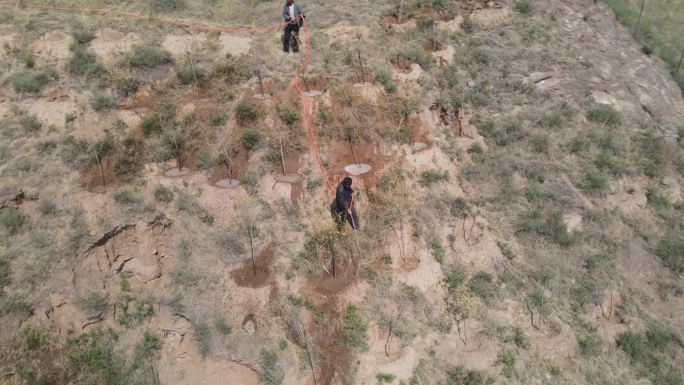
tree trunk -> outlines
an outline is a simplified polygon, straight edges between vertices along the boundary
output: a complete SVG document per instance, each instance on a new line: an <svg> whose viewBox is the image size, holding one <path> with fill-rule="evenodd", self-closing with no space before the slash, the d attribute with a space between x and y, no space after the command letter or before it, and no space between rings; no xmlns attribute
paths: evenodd
<svg viewBox="0 0 684 385"><path fill-rule="evenodd" d="M187 56L190 66L195 84L197 93L199 94L199 84L195 69L192 59L189 52L186 52Z"/></svg>
<svg viewBox="0 0 684 385"><path fill-rule="evenodd" d="M95 157L99 170L101 178L102 184L104 186L106 186L106 183L103 168L101 163L100 158L96 150L94 150L94 153Z"/></svg>
<svg viewBox="0 0 684 385"><path fill-rule="evenodd" d="M262 77L260 72L258 72L257 75L258 80L260 88L261 95L263 96L265 95L263 86Z"/></svg>
<svg viewBox="0 0 684 385"><path fill-rule="evenodd" d="M400 228L400 249L402 260L405 260L405 255L404 238L404 234L403 217L400 212L399 218Z"/></svg>
<svg viewBox="0 0 684 385"><path fill-rule="evenodd" d="M286 174L285 163L283 146L282 132L279 137L279 145L280 149L281 165L282 170L284 177Z"/></svg>
<svg viewBox="0 0 684 385"><path fill-rule="evenodd" d="M358 57L360 70L361 76L361 83L362 85L365 84L365 73L360 49L357 50L357 55Z"/></svg>
<svg viewBox="0 0 684 385"><path fill-rule="evenodd" d="M305 349L307 354L310 367L311 368L314 385L317 385L317 381L314 363L313 361L313 357L310 350L309 344L308 337L305 330L304 329L303 325L302 325L305 341Z"/></svg>
<svg viewBox="0 0 684 385"><path fill-rule="evenodd" d="M249 223L249 232L250 244L251 256L254 274L256 277L257 273L255 259L254 247L253 238L253 224Z"/></svg>
<svg viewBox="0 0 684 385"><path fill-rule="evenodd" d="M684 48L683 48L677 65L675 70L675 74L678 74L681 67L682 63L684 59Z"/></svg>
<svg viewBox="0 0 684 385"><path fill-rule="evenodd" d="M640 26L642 19L644 9L645 5L645 0L641 0L641 3L639 16L635 27L634 34L635 38L637 38L640 31Z"/></svg>
<svg viewBox="0 0 684 385"><path fill-rule="evenodd" d="M328 239L327 242L329 250L331 254L332 266L333 277L337 278L336 277L336 258L332 241L332 239Z"/></svg>

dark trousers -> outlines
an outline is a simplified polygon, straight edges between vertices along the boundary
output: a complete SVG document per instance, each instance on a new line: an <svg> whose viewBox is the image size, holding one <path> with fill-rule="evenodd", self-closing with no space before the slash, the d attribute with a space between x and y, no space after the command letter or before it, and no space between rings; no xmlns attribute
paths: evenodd
<svg viewBox="0 0 684 385"><path fill-rule="evenodd" d="M360 228L360 224L358 216L355 207L352 207L352 214L350 215L346 210L338 208L336 203L334 200L330 207L331 211L331 214L337 226L338 231L341 231L346 221L353 228L351 229L357 230Z"/></svg>
<svg viewBox="0 0 684 385"><path fill-rule="evenodd" d="M286 25L284 30L283 41L283 48L284 52L289 52L290 43L291 43L293 52L297 53L299 49L298 44L297 38L300 28L298 23L292 23ZM292 40L292 42L289 41Z"/></svg>

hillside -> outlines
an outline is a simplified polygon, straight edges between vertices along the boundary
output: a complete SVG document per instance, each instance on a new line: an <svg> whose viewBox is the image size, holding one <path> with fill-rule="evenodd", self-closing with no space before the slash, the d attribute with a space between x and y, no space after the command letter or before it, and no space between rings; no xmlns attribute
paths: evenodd
<svg viewBox="0 0 684 385"><path fill-rule="evenodd" d="M300 53L282 52L282 1L158 0L0 3L0 321L0 384L328 385L633 384L683 384L684 375L684 98L668 64L637 41L606 4L586 0L416 1L303 1L307 27L300 32ZM351 171L361 229L337 228L329 211L336 187Z"/></svg>

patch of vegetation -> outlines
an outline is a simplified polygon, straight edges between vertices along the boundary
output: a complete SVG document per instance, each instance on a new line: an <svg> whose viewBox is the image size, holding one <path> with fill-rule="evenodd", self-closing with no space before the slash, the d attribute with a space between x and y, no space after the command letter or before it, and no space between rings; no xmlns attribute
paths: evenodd
<svg viewBox="0 0 684 385"><path fill-rule="evenodd" d="M169 188L163 185L159 185L155 187L154 194L155 200L159 202L165 202L167 203L173 201L173 196L174 198L173 191Z"/></svg>
<svg viewBox="0 0 684 385"><path fill-rule="evenodd" d="M124 97L128 97L134 95L137 91L140 86L141 82L136 77L132 76L121 76L123 77L118 77L113 80L114 85L119 94Z"/></svg>
<svg viewBox="0 0 684 385"><path fill-rule="evenodd" d="M138 204L142 202L142 197L134 191L126 189L122 189L113 195L115 202L121 205L129 205Z"/></svg>
<svg viewBox="0 0 684 385"><path fill-rule="evenodd" d="M449 176L448 171L442 172L438 170L429 170L421 172L421 178L419 182L423 187L429 187L433 184L442 181L449 181Z"/></svg>
<svg viewBox="0 0 684 385"><path fill-rule="evenodd" d="M26 217L14 207L4 208L0 213L0 225L10 234L16 234L26 222Z"/></svg>
<svg viewBox="0 0 684 385"><path fill-rule="evenodd" d="M392 383L396 378L395 374L379 373L377 375L376 373L376 378L379 384L390 383Z"/></svg>
<svg viewBox="0 0 684 385"><path fill-rule="evenodd" d="M621 118L619 112L615 108L610 105L596 104L586 111L586 116L588 120L594 123L611 127L617 127L621 122Z"/></svg>
<svg viewBox="0 0 684 385"><path fill-rule="evenodd" d="M206 74L201 69L194 66L180 66L176 68L176 75L180 83L184 85L187 85L195 83L201 84L206 78Z"/></svg>
<svg viewBox="0 0 684 385"><path fill-rule="evenodd" d="M67 63L66 68L70 74L80 76L87 78L101 78L109 74L108 73L107 69L97 61L97 57L93 54L89 52L83 47L79 46L72 47L72 55Z"/></svg>
<svg viewBox="0 0 684 385"><path fill-rule="evenodd" d="M436 239L431 243L432 253L435 259L439 264L443 263L445 254L445 250L443 246L439 240L437 239Z"/></svg>
<svg viewBox="0 0 684 385"><path fill-rule="evenodd" d="M467 288L475 295L480 298L486 303L491 303L496 297L496 293L497 289L496 284L492 275L484 271L480 271L475 274L467 283Z"/></svg>
<svg viewBox="0 0 684 385"><path fill-rule="evenodd" d="M292 126L299 120L299 116L298 112L294 109L286 105L282 105L278 107L278 114L281 120L288 126Z"/></svg>
<svg viewBox="0 0 684 385"><path fill-rule="evenodd" d="M116 97L110 94L102 92L96 92L93 96L91 102L91 106L94 110L99 112L102 111L112 109L118 106L118 101Z"/></svg>
<svg viewBox="0 0 684 385"><path fill-rule="evenodd" d="M245 129L241 135L241 141L244 147L248 150L254 150L258 148L261 144L262 140L262 136L258 131L250 129Z"/></svg>
<svg viewBox="0 0 684 385"><path fill-rule="evenodd" d="M214 325L217 331L222 335L226 336L231 334L232 332L232 327L224 320L226 319L217 319Z"/></svg>
<svg viewBox="0 0 684 385"><path fill-rule="evenodd" d="M547 113L542 116L539 121L540 126L547 129L554 128L558 128L562 127L565 123L573 118L575 114L575 110L567 103L562 103L561 105L553 109L553 111Z"/></svg>
<svg viewBox="0 0 684 385"><path fill-rule="evenodd" d="M506 146L523 139L526 135L522 127L522 122L519 120L512 120L505 122L502 126L498 126L494 120L480 116L476 117L476 123L483 136L492 141L499 146Z"/></svg>
<svg viewBox="0 0 684 385"><path fill-rule="evenodd" d="M681 366L676 364L677 357L681 355L683 349L680 337L672 330L665 328L653 326L644 333L629 330L618 337L617 342L618 347L622 349L631 358L632 364L641 369L641 375L648 377L655 383L666 385L673 385L680 384L683 377L684 379L684 371Z"/></svg>
<svg viewBox="0 0 684 385"><path fill-rule="evenodd" d="M140 124L140 128L144 136L148 137L152 135L161 133L162 129L161 125L161 121L158 115L159 114L156 114L143 118Z"/></svg>
<svg viewBox="0 0 684 385"><path fill-rule="evenodd" d="M497 245L499 248L502 254L510 261L512 261L516 256L515 252L511 247L510 245L505 242L501 241L497 241Z"/></svg>
<svg viewBox="0 0 684 385"><path fill-rule="evenodd" d="M57 71L50 67L46 67L39 71L24 71L14 74L9 77L9 81L17 93L31 93L35 94L40 92L47 84L59 78Z"/></svg>
<svg viewBox="0 0 684 385"><path fill-rule="evenodd" d="M78 25L72 29L71 34L73 38L75 44L79 46L85 46L89 44L96 37L92 29L86 28L82 25Z"/></svg>
<svg viewBox="0 0 684 385"><path fill-rule="evenodd" d="M514 8L516 11L520 13L525 15L529 15L533 13L534 12L535 4L533 0L520 0L515 3Z"/></svg>
<svg viewBox="0 0 684 385"><path fill-rule="evenodd" d="M597 191L602 190L606 188L608 184L608 180L607 176L600 171L592 167L586 167L584 170L583 177L579 184L579 187L586 190Z"/></svg>
<svg viewBox="0 0 684 385"><path fill-rule="evenodd" d="M675 272L679 274L684 273L684 237L673 235L668 235L661 239L654 251L655 254L662 259L663 263Z"/></svg>
<svg viewBox="0 0 684 385"><path fill-rule="evenodd" d="M343 322L344 342L349 346L360 351L364 351L368 349L367 335L366 335L368 327L367 323L362 318L356 305L349 304L344 315Z"/></svg>
<svg viewBox="0 0 684 385"><path fill-rule="evenodd" d="M480 372L467 370L461 366L457 366L447 371L447 381L444 385L490 385L495 383L495 380L493 378L489 378ZM413 380L410 384L413 385Z"/></svg>
<svg viewBox="0 0 684 385"><path fill-rule="evenodd" d="M107 306L107 298L103 295L97 292L91 292L80 298L79 297L78 303L79 307L85 311L89 315L97 315L102 314Z"/></svg>
<svg viewBox="0 0 684 385"><path fill-rule="evenodd" d="M375 72L375 80L384 87L386 92L390 94L394 94L397 90L397 85L393 82L392 77L389 71L382 69Z"/></svg>
<svg viewBox="0 0 684 385"><path fill-rule="evenodd" d="M252 122L256 120L261 116L261 112L257 106L249 104L243 100L240 100L235 107L235 111L237 122L243 125Z"/></svg>
<svg viewBox="0 0 684 385"><path fill-rule="evenodd" d="M284 373L279 361L277 353L262 348L261 353L262 384L267 385L281 385L283 381L284 377Z"/></svg>
<svg viewBox="0 0 684 385"><path fill-rule="evenodd" d="M35 133L39 131L42 127L42 123L41 123L36 116L27 114L22 114L19 119L19 123L23 130L27 133Z"/></svg>
<svg viewBox="0 0 684 385"><path fill-rule="evenodd" d="M184 0L147 0L151 8L156 11L163 12L177 11L186 7Z"/></svg>
<svg viewBox="0 0 684 385"><path fill-rule="evenodd" d="M212 342L212 335L210 327L205 323L199 322L194 324L195 332L195 340L198 346L199 351L204 357L211 352Z"/></svg>
<svg viewBox="0 0 684 385"><path fill-rule="evenodd" d="M502 365L502 373L505 377L510 378L513 376L515 368L518 358L518 354L515 350L509 349L510 350L505 350L499 353L497 361L498 364Z"/></svg>
<svg viewBox="0 0 684 385"><path fill-rule="evenodd" d="M577 340L580 351L581 354L588 357L596 357L602 354L602 341L600 336L594 331L591 331L577 336Z"/></svg>
<svg viewBox="0 0 684 385"><path fill-rule="evenodd" d="M3 288L7 286L11 283L11 277L12 273L10 264L8 260L1 258L0 261L0 293L2 293Z"/></svg>
<svg viewBox="0 0 684 385"><path fill-rule="evenodd" d="M567 231L567 228L563 220L563 214L561 211L557 211L547 218L545 218L540 211L534 210L523 216L519 226L519 231L527 233L535 233L544 237L561 246L569 246L574 242L575 237Z"/></svg>
<svg viewBox="0 0 684 385"><path fill-rule="evenodd" d="M142 69L152 69L162 65L171 64L173 60L171 53L159 47L159 45L151 43L147 43L135 47L131 55L125 59L125 64L131 67Z"/></svg>

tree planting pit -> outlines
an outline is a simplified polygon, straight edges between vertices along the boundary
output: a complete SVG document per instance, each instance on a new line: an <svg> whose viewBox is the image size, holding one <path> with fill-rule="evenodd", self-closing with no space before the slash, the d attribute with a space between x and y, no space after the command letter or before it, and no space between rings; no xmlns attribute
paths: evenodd
<svg viewBox="0 0 684 385"><path fill-rule="evenodd" d="M269 100L271 97L271 95L267 94L257 94L253 96L255 97L253 98L260 100Z"/></svg>
<svg viewBox="0 0 684 385"><path fill-rule="evenodd" d="M348 173L354 176L356 176L364 174L368 172L372 169L372 166L371 166L367 164L351 164L344 167L344 170Z"/></svg>
<svg viewBox="0 0 684 385"><path fill-rule="evenodd" d="M170 177L177 177L186 176L190 174L190 170L184 167L180 169L176 168L174 168L170 169L165 172L165 176Z"/></svg>
<svg viewBox="0 0 684 385"><path fill-rule="evenodd" d="M323 93L322 91L312 90L313 91L309 91L303 92L304 95L308 97L317 97L323 95Z"/></svg>
<svg viewBox="0 0 684 385"><path fill-rule="evenodd" d="M430 146L426 143L422 142L414 142L412 145L412 149L415 151L420 151L428 148Z"/></svg>
<svg viewBox="0 0 684 385"><path fill-rule="evenodd" d="M371 87L373 84L369 82L364 82L362 83L354 83L353 87L354 86L356 88L364 88Z"/></svg>
<svg viewBox="0 0 684 385"><path fill-rule="evenodd" d="M220 179L213 184L217 187L225 189L231 189L236 188L240 185L240 181L233 179L228 178L224 179Z"/></svg>

